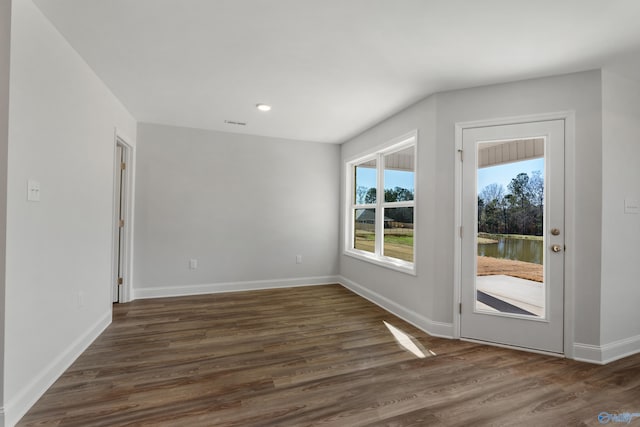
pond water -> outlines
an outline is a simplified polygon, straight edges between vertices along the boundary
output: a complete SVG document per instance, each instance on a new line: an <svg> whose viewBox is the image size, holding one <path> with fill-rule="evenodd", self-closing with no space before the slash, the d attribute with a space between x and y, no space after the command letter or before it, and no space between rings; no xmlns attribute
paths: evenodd
<svg viewBox="0 0 640 427"><path fill-rule="evenodd" d="M498 243L478 244L478 255L499 258L515 260L539 264L543 264L543 255L544 247L542 240L533 240L513 238L503 237L497 237L493 239L498 241Z"/></svg>

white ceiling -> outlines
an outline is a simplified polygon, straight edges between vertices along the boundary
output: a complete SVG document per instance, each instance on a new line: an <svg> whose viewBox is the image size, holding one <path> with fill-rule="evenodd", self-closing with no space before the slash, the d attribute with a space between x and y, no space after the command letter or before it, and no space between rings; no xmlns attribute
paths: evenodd
<svg viewBox="0 0 640 427"><path fill-rule="evenodd" d="M139 121L323 142L341 142L427 95L440 91L597 68L613 57L640 49L640 0L186 0L35 0L37 5ZM257 103L273 104L273 111L264 114L255 109ZM247 122L245 128L226 124L225 120Z"/></svg>

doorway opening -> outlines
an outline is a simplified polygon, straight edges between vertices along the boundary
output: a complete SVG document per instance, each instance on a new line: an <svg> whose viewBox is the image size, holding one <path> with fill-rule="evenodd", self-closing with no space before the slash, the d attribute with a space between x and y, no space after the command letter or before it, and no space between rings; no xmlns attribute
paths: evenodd
<svg viewBox="0 0 640 427"><path fill-rule="evenodd" d="M121 137L116 137L114 167L114 202L113 245L111 294L113 303L125 302L128 298L125 285L129 285L130 275L131 227L131 187L132 183L130 170L132 161L132 149Z"/></svg>

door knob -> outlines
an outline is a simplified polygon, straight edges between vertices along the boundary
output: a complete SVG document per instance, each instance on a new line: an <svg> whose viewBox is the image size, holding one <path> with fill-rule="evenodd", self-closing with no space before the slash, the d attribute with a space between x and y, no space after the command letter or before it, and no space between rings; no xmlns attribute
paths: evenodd
<svg viewBox="0 0 640 427"><path fill-rule="evenodd" d="M555 244L551 246L551 250L556 253L561 251L562 249L561 245Z"/></svg>
<svg viewBox="0 0 640 427"><path fill-rule="evenodd" d="M558 228L555 228L551 229L551 234L555 236L558 236L560 234L560 230Z"/></svg>

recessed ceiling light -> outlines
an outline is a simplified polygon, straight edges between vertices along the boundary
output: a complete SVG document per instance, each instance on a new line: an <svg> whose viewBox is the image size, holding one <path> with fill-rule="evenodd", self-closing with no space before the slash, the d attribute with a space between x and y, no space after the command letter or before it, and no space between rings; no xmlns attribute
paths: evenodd
<svg viewBox="0 0 640 427"><path fill-rule="evenodd" d="M261 111L265 112L270 111L272 107L270 105L259 103L260 104L256 104L256 108Z"/></svg>

